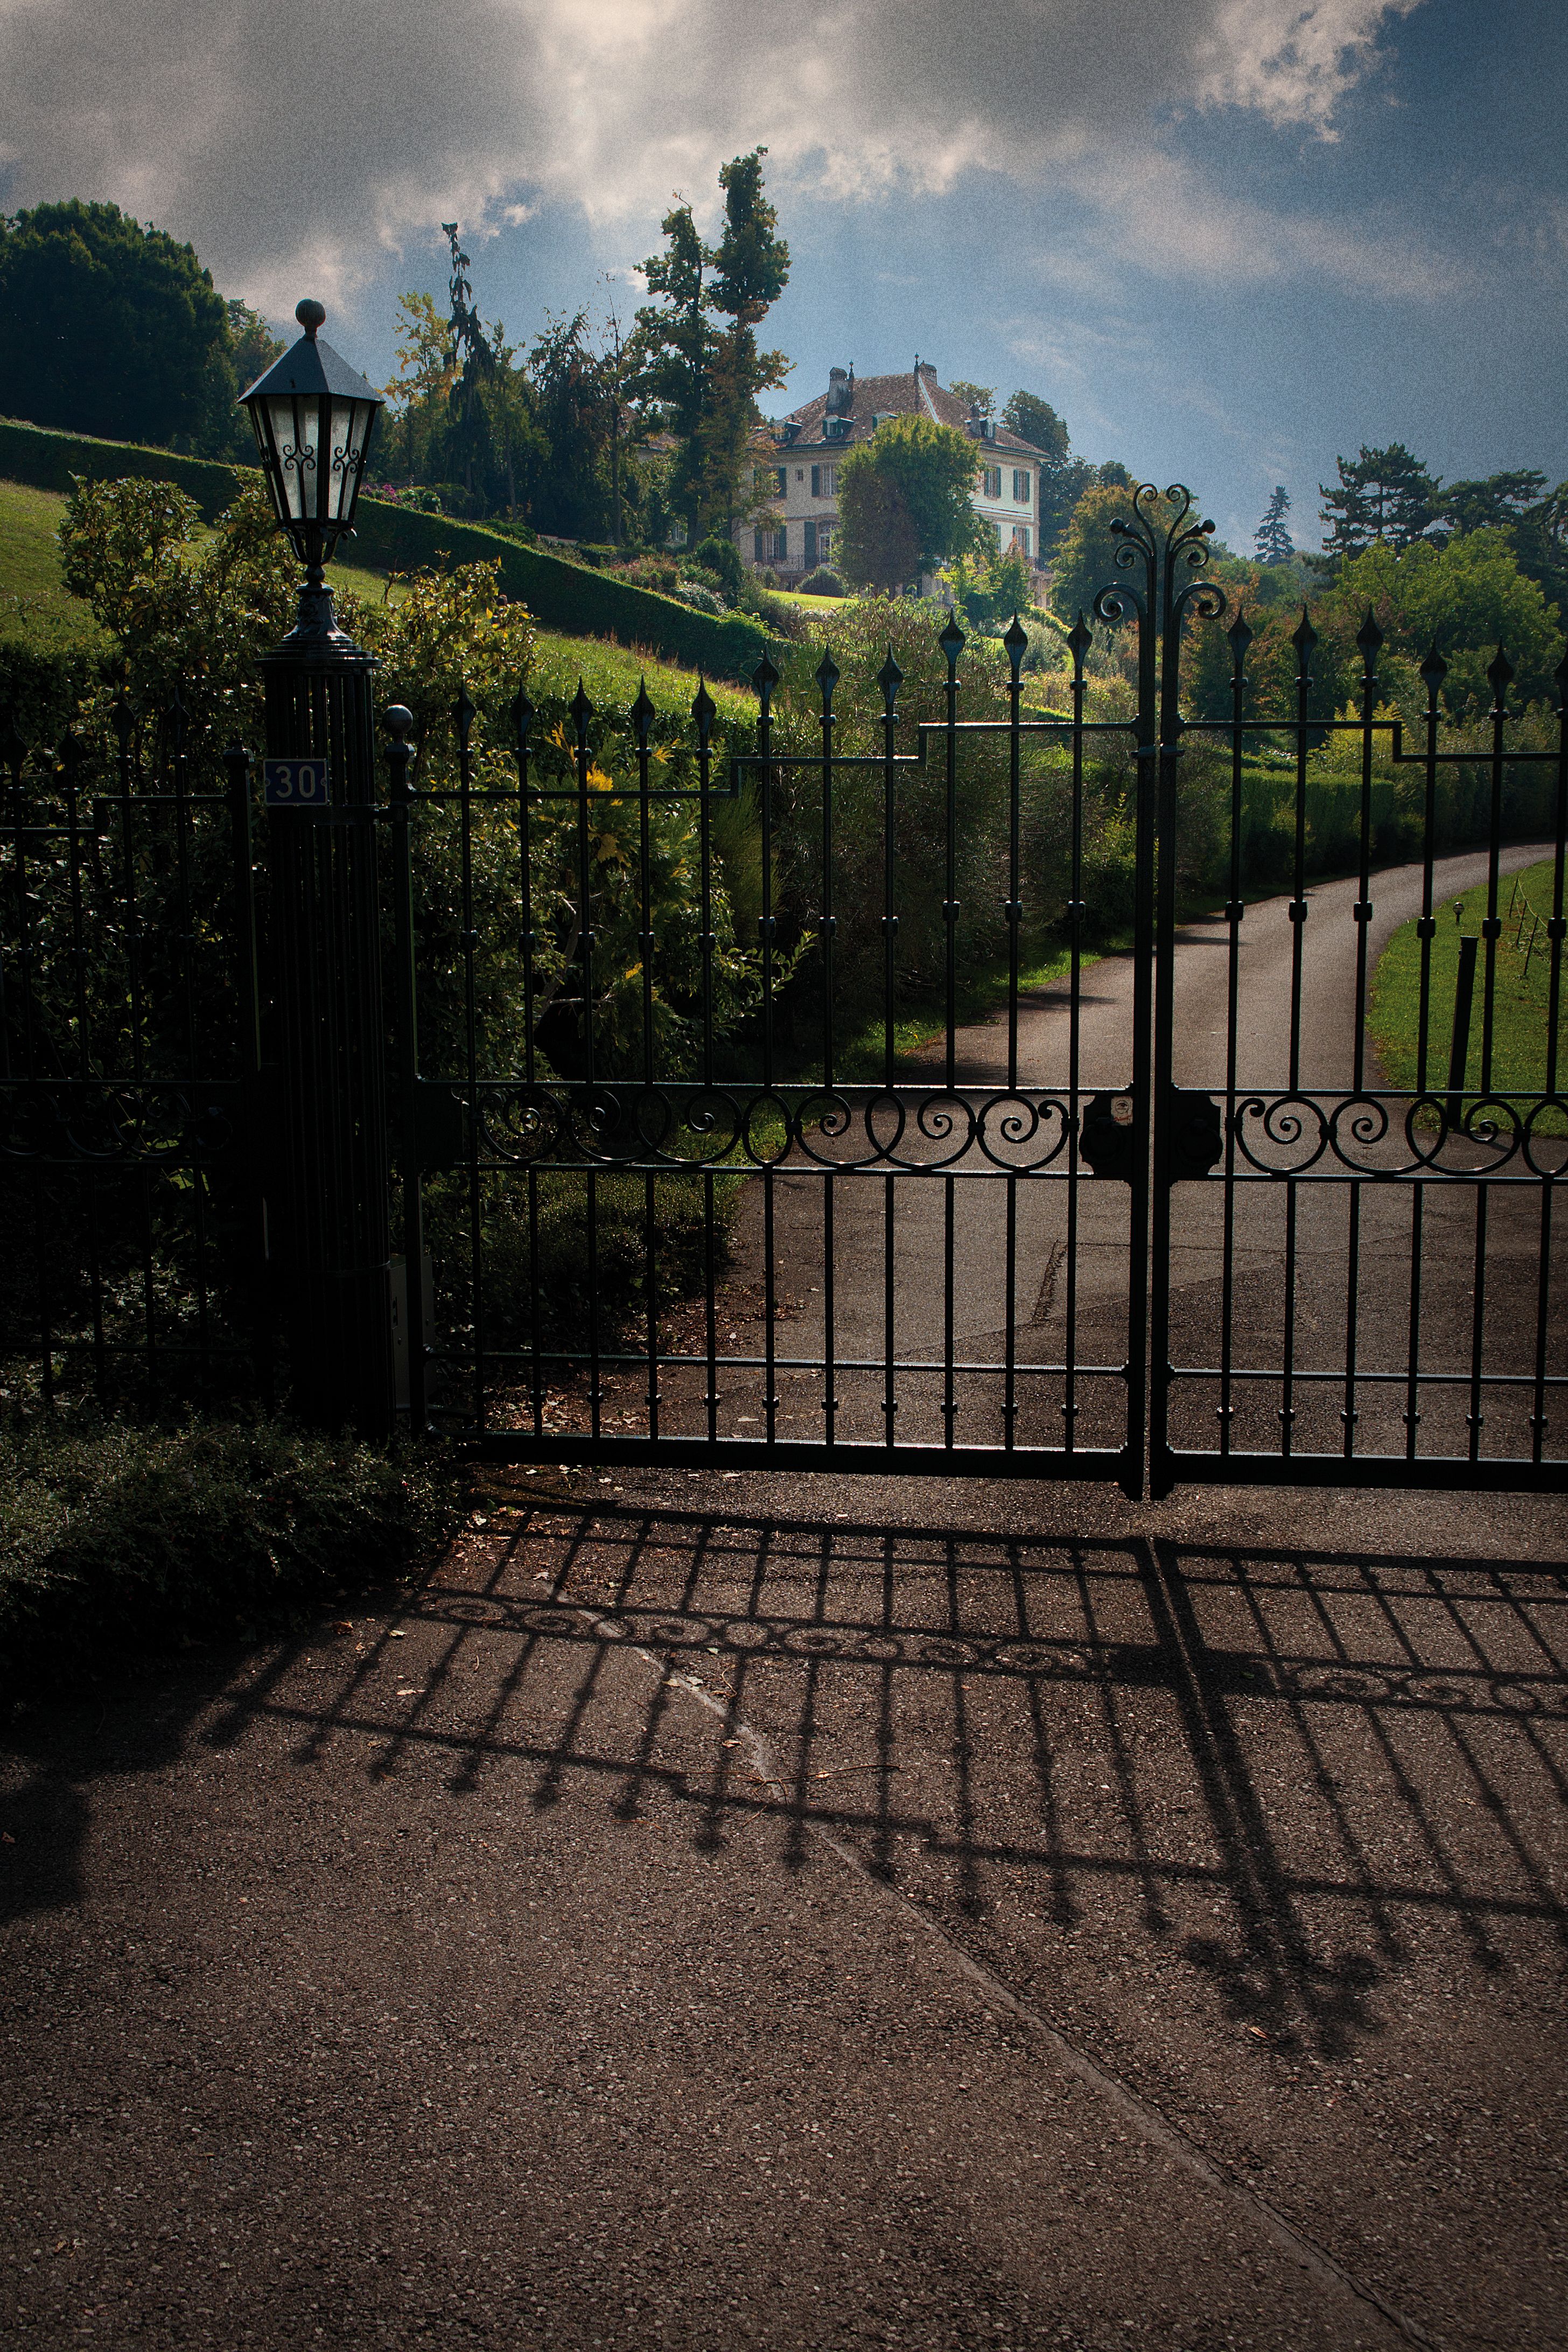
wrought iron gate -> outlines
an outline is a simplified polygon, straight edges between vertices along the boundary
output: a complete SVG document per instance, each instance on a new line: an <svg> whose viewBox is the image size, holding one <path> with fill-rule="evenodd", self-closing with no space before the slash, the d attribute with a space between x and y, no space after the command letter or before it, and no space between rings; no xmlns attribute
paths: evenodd
<svg viewBox="0 0 1568 2352"><path fill-rule="evenodd" d="M407 740L395 748L393 819L404 1008L402 1146L411 1328L433 1318L433 1344L413 1370L412 1411L509 1457L1119 1478L1131 1495L1192 1479L1527 1487L1565 1483L1560 1415L1568 1357L1554 1194L1568 1162L1568 1118L1559 1086L1568 719L1552 749L1510 749L1507 660L1493 664L1482 841L1467 857L1438 855L1442 777L1479 753L1439 748L1440 656L1428 657L1424 740L1413 750L1379 701L1376 627L1362 630L1359 714L1329 719L1313 707L1311 623L1296 630L1293 708L1254 710L1245 621L1228 630L1228 715L1189 720L1180 707L1184 639L1225 616L1185 491L1139 490L1095 618L1132 628L1138 650L1136 708L1090 717L1089 630L1079 616L1064 708L1042 708L1015 622L993 716L959 715L977 689L954 624L916 703L889 650L870 740L843 724L844 680L830 656L816 668L809 737L771 661L757 670L754 739L714 751L715 704L699 693L690 773L673 780L640 697L619 777L600 767L585 695L552 747L519 700L514 779L480 787L466 704L451 793L466 862L485 804L512 829L527 962L517 1066L487 1067L476 992L473 875L463 866L465 1068L426 1072L415 1055L419 828L444 796L410 787ZM1492 1070L1505 878L1521 823L1551 862L1545 1064L1531 1083ZM1486 886L1478 1053L1451 1068L1432 974L1437 907L1460 876ZM717 902L734 886L714 840L721 811L751 824L758 857L754 1004L728 1032L716 1012ZM1420 937L1417 1065L1404 1085L1386 1084L1367 1045L1370 984L1383 939L1406 912ZM636 920L620 942L626 1017L613 1043L600 1019L601 829L615 809ZM1315 876L1310 813L1324 747L1350 739L1348 874ZM651 878L675 839L693 864L700 937L674 991ZM1287 873L1250 910L1243 898L1258 756L1269 757ZM1131 946L1110 952L1095 906L1110 823L1131 829ZM1223 834L1224 908L1183 919L1189 833ZM582 1256L577 1319L551 1309L563 1231ZM1064 946L1056 984L1030 984L1047 919ZM988 1024L965 1007L985 969L997 982ZM623 1276L613 1305L602 1272L613 1249ZM909 1035L909 1005L926 1007L930 1037ZM667 1046L684 991L684 1053Z"/></svg>
<svg viewBox="0 0 1568 2352"><path fill-rule="evenodd" d="M1250 632L1202 572L1209 527L1146 486L1137 491L1093 619L1136 646L1136 685L1079 619L1068 672L1033 667L1027 631L969 644L954 624L865 678L794 648L757 670L752 704L703 688L679 730L643 692L628 715L514 704L507 724L459 697L448 748L392 711L384 806L258 811L245 753L188 745L185 716L120 713L102 772L77 746L39 765L11 731L0 847L0 1177L16 1244L0 1289L0 1352L39 1392L266 1394L281 1319L280 1374L298 1392L314 1289L387 1292L407 1421L514 1458L1116 1478L1132 1494L1192 1480L1563 1488L1568 1342L1560 1193L1568 1155L1560 1059L1568 791L1568 662L1552 726L1514 714L1500 652L1480 733L1453 741L1434 648L1418 726L1383 707L1373 623L1361 632L1357 709L1324 709L1303 615L1285 708L1258 709ZM380 1147L349 1164L318 1120L344 1212L321 1281L285 1265L311 1162L289 1007L353 996L367 1039L384 984L394 1261L376 1265ZM311 826L352 821L380 858L358 862L363 920L305 941L287 988L287 928L252 882L267 845L266 899L287 890ZM1399 929L1415 1013L1407 1067L1384 1069L1369 1042L1373 973ZM1502 1011L1522 958L1543 1001L1537 1061L1512 1064ZM331 1013L334 1069L363 1056ZM393 1376L388 1350L360 1347L367 1380Z"/></svg>

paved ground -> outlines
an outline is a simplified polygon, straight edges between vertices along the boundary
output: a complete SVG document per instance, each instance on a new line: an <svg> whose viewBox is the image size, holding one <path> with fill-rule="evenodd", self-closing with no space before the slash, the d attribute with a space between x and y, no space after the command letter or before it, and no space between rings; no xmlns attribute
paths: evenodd
<svg viewBox="0 0 1568 2352"><path fill-rule="evenodd" d="M776 1328L780 1438L823 1438L832 1391L837 1439L880 1444L888 1428L884 1369L890 1332L900 1371L896 1409L899 1443L942 1443L946 1333L952 1318L957 1444L1002 1443L1010 1296L1020 1444L1060 1445L1069 1392L1058 1366L1074 1360L1074 1426L1079 1445L1117 1447L1125 1433L1130 1194L1125 1184L1085 1171L1069 1178L1060 1125L1005 1097L987 1113L985 1146L963 1147L967 1115L937 1087L920 1131L911 1110L895 1158L955 1174L888 1174L858 1115L845 1134L816 1133L786 1168L748 1185L734 1233L740 1283L760 1294L767 1258L786 1312ZM1314 1166L1295 1190L1247 1170L1232 1192L1213 1178L1175 1187L1171 1267L1174 1442L1208 1451L1215 1444L1220 1383L1189 1370L1224 1361L1223 1285L1227 1218L1232 1249L1231 1362L1254 1373L1233 1391L1232 1439L1238 1450L1277 1451L1286 1406L1299 1450L1338 1453L1351 1411L1359 1450L1376 1455L1404 1452L1413 1306L1419 1308L1420 1450L1463 1456L1468 1447L1475 1294L1480 1287L1484 1369L1521 1379L1481 1396L1483 1451L1530 1456L1542 1226L1539 1186L1493 1187L1484 1206L1464 1187L1318 1181L1411 1162L1403 1135L1342 1136L1345 1159L1320 1150L1313 1113L1245 1121L1247 1149L1268 1167ZM1235 1026L1237 1087L1289 1086L1295 945L1301 938L1299 1084L1347 1091L1356 1083L1357 881L1352 877L1315 886L1300 931L1283 895L1250 906L1242 925ZM1217 918L1183 927L1175 947L1175 1072L1183 1086L1224 1088L1230 1027L1228 926ZM1131 1067L1132 959L1110 955L1082 975L1079 1081L1088 1090L1125 1086ZM1017 1066L1026 1087L1066 1088L1072 1076L1068 989L1061 984L1030 993L1018 1013ZM759 1328L719 1332L720 1353L752 1362L725 1374L719 1426L730 1437L761 1434L768 1384ZM1422 869L1414 864L1378 874L1365 945L1368 973L1396 928L1420 910ZM958 1033L957 1090L1005 1081L1008 1027L1003 1015ZM666 1431L703 1428L704 1369L662 1376ZM1485 878L1486 855L1470 851L1436 863L1438 902ZM1558 1296L1568 1278L1568 1234L1560 1217L1549 1243ZM1568 1323L1548 1324L1548 1369L1568 1371ZM1445 1146L1445 1168L1488 1164L1489 1152L1462 1139ZM1291 1393L1280 1381L1289 1297L1294 1307ZM1515 845L1501 854L1504 875L1541 856L1542 845ZM634 1427L646 1426L639 1375L624 1384ZM892 1142L886 1106L869 1114L879 1144ZM944 1061L940 1039L923 1056L936 1085ZM833 1379L826 1381L831 1254ZM1379 1083L1368 1055L1361 1083ZM1540 1147L1555 1166L1563 1145ZM1434 1068L1447 1076L1447 1039Z"/></svg>
<svg viewBox="0 0 1568 2352"><path fill-rule="evenodd" d="M192 1662L103 1705L20 1718L0 1779L5 1911L0 2334L25 2346L915 2347L1550 2347L1568 2342L1563 2289L1564 1525L1558 1507L1213 1492L1136 1507L1102 1489L679 1478L644 1488L519 1475L426 1590L277 1649Z"/></svg>

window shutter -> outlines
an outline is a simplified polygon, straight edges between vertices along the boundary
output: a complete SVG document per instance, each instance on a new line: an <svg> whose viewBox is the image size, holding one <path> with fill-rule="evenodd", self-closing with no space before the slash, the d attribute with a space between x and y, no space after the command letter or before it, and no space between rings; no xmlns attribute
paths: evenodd
<svg viewBox="0 0 1568 2352"><path fill-rule="evenodd" d="M760 528L753 531L753 560L760 564L765 561L764 552L764 534Z"/></svg>
<svg viewBox="0 0 1568 2352"><path fill-rule="evenodd" d="M821 496L821 465L813 465L811 471L811 494L814 498Z"/></svg>
<svg viewBox="0 0 1568 2352"><path fill-rule="evenodd" d="M776 469L777 492L781 499L786 496L787 488L787 468L780 467Z"/></svg>
<svg viewBox="0 0 1568 2352"><path fill-rule="evenodd" d="M809 571L815 567L817 560L817 529L816 521L808 519L804 525L804 560L805 568Z"/></svg>

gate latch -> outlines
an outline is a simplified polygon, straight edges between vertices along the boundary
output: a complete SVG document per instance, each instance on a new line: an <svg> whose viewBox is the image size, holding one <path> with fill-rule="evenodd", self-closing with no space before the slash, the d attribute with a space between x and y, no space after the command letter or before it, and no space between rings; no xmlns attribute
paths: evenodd
<svg viewBox="0 0 1568 2352"><path fill-rule="evenodd" d="M1130 1090L1103 1090L1093 1095L1081 1113L1079 1144L1081 1155L1096 1176L1131 1181L1134 1171L1137 1130L1135 1097Z"/></svg>
<svg viewBox="0 0 1568 2352"><path fill-rule="evenodd" d="M1224 1128L1220 1108L1210 1096L1200 1091L1172 1087L1166 1099L1166 1129L1168 1139L1168 1173L1171 1182L1205 1177L1225 1156Z"/></svg>

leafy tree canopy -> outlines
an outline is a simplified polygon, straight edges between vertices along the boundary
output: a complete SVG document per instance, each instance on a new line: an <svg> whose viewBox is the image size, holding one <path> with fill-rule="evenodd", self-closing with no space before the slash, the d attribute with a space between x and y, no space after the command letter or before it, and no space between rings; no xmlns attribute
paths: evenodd
<svg viewBox="0 0 1568 2352"><path fill-rule="evenodd" d="M884 589L897 589L921 570L932 569L979 542L980 525L970 500L976 472L975 446L963 433L921 416L900 415L883 421L869 440L850 448L839 467L839 558L851 579Z"/></svg>
<svg viewBox="0 0 1568 2352"><path fill-rule="evenodd" d="M1100 478L1082 495L1060 542L1053 566L1051 602L1056 614L1070 625L1080 610L1090 618L1094 596L1100 589L1129 579L1141 585L1140 576L1117 568L1116 556L1121 543L1111 531L1112 521L1131 519L1131 478L1119 465L1100 468ZM1163 498L1153 501L1152 517L1162 526L1171 516ZM1104 478L1113 472L1124 478L1120 482Z"/></svg>
<svg viewBox="0 0 1568 2352"><path fill-rule="evenodd" d="M954 396L964 402L973 411L985 416L991 415L994 410L995 396L994 389L963 379L952 379L948 388Z"/></svg>
<svg viewBox="0 0 1568 2352"><path fill-rule="evenodd" d="M1051 404L1041 396L1021 389L1012 394L1002 412L1001 423L1056 463L1064 463L1068 457L1069 443L1067 425Z"/></svg>
<svg viewBox="0 0 1568 2352"><path fill-rule="evenodd" d="M73 202L45 205L0 220L0 412L66 431L225 454L234 444L235 356L228 312L193 249L154 227L143 227L110 204Z"/></svg>
<svg viewBox="0 0 1568 2352"><path fill-rule="evenodd" d="M1458 535L1444 548L1424 541L1401 552L1385 543L1373 546L1342 566L1313 616L1349 633L1370 610L1394 648L1417 662L1435 640L1450 667L1444 699L1455 710L1468 701L1485 707L1492 695L1484 674L1500 642L1516 671L1519 698L1544 696L1563 650L1562 626L1536 583L1525 576L1503 531L1484 528Z"/></svg>

